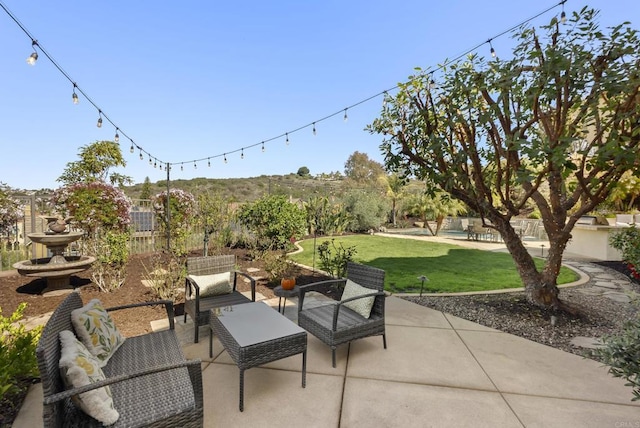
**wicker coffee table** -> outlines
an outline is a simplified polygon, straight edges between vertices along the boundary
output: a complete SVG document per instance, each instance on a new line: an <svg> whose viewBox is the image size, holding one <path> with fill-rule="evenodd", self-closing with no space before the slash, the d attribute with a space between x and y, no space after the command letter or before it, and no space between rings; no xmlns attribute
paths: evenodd
<svg viewBox="0 0 640 428"><path fill-rule="evenodd" d="M217 336L239 369L239 410L243 412L244 404L244 370L300 353L302 353L302 387L306 387L306 356L307 332L262 302L253 302L225 307L211 310L210 324L209 354L213 358L213 335Z"/></svg>

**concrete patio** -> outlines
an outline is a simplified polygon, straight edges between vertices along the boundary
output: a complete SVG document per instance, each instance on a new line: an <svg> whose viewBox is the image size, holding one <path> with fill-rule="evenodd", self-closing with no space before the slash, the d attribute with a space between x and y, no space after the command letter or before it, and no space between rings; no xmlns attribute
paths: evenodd
<svg viewBox="0 0 640 428"><path fill-rule="evenodd" d="M314 427L544 427L640 427L640 403L631 402L631 388L624 386L624 380L613 378L600 363L495 330L394 297L388 297L386 309L387 349L383 349L381 336L363 339L338 348L338 368L331 368L331 349L312 336L308 336L307 386L301 388L301 355L295 356L249 370L245 374L245 412L238 411L238 370L218 341L214 340L214 358L208 356L208 328L201 327L201 343L193 344L193 324L176 317L178 331L187 357L202 359L205 427L270 427L280 425ZM17 428L42 426L42 389L35 384L13 426ZM287 303L286 316L296 320L295 300ZM278 298L264 301L277 309ZM155 323L154 328L164 328L167 321Z"/></svg>

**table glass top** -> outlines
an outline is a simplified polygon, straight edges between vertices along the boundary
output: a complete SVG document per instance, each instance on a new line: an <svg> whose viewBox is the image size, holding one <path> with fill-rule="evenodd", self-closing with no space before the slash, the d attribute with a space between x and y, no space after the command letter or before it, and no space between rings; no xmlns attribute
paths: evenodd
<svg viewBox="0 0 640 428"><path fill-rule="evenodd" d="M239 346L244 347L300 333L305 331L294 323L269 306L261 302L252 302L243 304L217 308L212 310L212 315L218 318L220 321L237 342Z"/></svg>

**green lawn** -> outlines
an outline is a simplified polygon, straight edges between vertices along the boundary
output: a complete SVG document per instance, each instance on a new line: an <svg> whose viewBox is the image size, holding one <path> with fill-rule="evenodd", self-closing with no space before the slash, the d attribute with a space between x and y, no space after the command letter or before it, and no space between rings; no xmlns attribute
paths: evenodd
<svg viewBox="0 0 640 428"><path fill-rule="evenodd" d="M386 273L385 289L395 291L412 291L419 290L421 284L418 278L423 275L430 279L425 284L425 292L454 292L481 291L522 287L522 283L510 254L471 249L449 244L398 238L363 235L335 237L336 246L342 243L344 247L354 246L357 250L354 261L384 269ZM305 251L290 257L295 261L312 267L314 239L299 242ZM568 268L563 267L558 278L558 284L568 283L577 279L577 275ZM316 239L316 245L333 238L322 237ZM543 260L535 259L540 269L543 265ZM316 253L315 266L319 269L319 259Z"/></svg>

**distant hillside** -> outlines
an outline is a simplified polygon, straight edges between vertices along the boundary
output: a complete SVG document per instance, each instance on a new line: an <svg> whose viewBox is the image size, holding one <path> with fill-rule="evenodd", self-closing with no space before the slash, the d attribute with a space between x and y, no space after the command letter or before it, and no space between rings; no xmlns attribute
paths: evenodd
<svg viewBox="0 0 640 428"><path fill-rule="evenodd" d="M253 201L267 194L280 194L290 196L294 198L307 198L310 194L327 195L338 195L342 193L344 180L330 180L311 177L302 177L296 174L278 175L245 178L213 179L205 178L197 178L189 180L171 180L171 188L178 188L190 192L195 195L206 193L218 193L234 201ZM130 198L139 198L144 184L137 184L123 189ZM166 179L151 184L151 196L166 190Z"/></svg>

